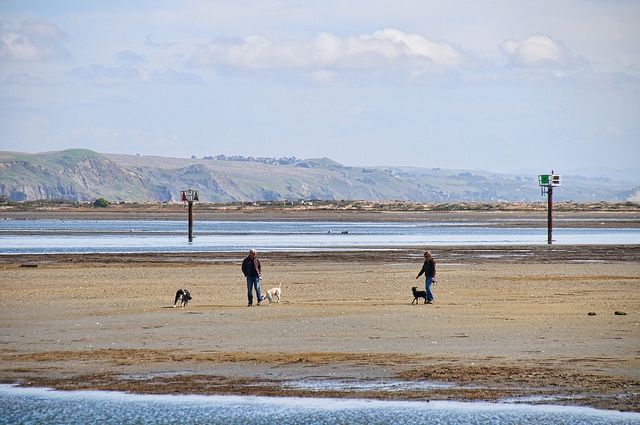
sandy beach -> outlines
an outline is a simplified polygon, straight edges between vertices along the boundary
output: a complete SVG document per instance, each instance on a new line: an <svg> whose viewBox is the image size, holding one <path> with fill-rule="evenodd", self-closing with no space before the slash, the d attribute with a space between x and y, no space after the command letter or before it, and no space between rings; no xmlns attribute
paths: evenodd
<svg viewBox="0 0 640 425"><path fill-rule="evenodd" d="M0 317L0 382L53 388L118 390L142 393L237 394L425 400L507 400L588 406L640 412L640 245L622 246L437 247L431 250L439 265L434 305L412 304L411 286L424 287L424 279L414 279L421 265L423 247L385 249L372 251L259 253L264 269L263 290L282 285L282 302L247 308L245 282L239 266L247 252L206 254L66 255L0 256L0 284L3 295ZM174 294L180 287L190 289L193 299L187 308L172 308Z"/></svg>

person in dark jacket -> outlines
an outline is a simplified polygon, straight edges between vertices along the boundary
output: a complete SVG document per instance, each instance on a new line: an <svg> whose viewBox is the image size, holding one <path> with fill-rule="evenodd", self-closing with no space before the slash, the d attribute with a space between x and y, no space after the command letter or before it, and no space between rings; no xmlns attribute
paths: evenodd
<svg viewBox="0 0 640 425"><path fill-rule="evenodd" d="M425 276L425 284L427 295L427 304L432 304L434 300L434 297L431 291L431 287L434 282L435 284L436 270L436 262L432 257L430 252L426 251L424 254L425 262L424 260L423 266L416 278L417 280L423 273Z"/></svg>
<svg viewBox="0 0 640 425"><path fill-rule="evenodd" d="M242 267L243 273L247 280L248 302L250 308L253 304L253 290L255 289L257 300L257 305L259 306L262 299L260 285L260 280L262 276L261 264L257 256L257 252L255 249L251 249L248 256L243 260Z"/></svg>

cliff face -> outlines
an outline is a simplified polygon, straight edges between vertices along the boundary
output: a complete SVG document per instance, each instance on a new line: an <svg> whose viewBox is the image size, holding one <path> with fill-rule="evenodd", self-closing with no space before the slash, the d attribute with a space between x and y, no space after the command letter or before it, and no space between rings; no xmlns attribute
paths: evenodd
<svg viewBox="0 0 640 425"><path fill-rule="evenodd" d="M148 156L103 154L84 149L74 149L65 151L34 154L0 152L0 197L14 201L46 199L63 199L84 203L101 197L111 201L169 202L180 201L180 190L198 189L200 201L209 202L300 200L304 199L429 202L543 202L536 176L522 175L508 175L485 172L399 167L347 167L326 158L309 160L239 157L172 158ZM618 202L638 200L638 183L586 178L581 176L563 176L563 186L553 193L557 201L593 202L604 201Z"/></svg>
<svg viewBox="0 0 640 425"><path fill-rule="evenodd" d="M94 152L85 150L72 150L54 153L30 155L20 154L20 159L7 162L6 153L0 166L0 195L8 199L18 201L42 199L65 199L73 201L88 201L101 197L112 200L146 198L162 201L162 189L151 183L143 176L122 167L103 156Z"/></svg>
<svg viewBox="0 0 640 425"><path fill-rule="evenodd" d="M54 182L58 178L57 174L43 166L25 161L19 160L14 162L0 163L0 194L8 199L20 201L39 199L48 199L55 196L57 192L53 185L44 183L48 181Z"/></svg>
<svg viewBox="0 0 640 425"><path fill-rule="evenodd" d="M246 193L241 190L236 182L227 175L211 169L201 164L176 164L165 167L150 165L143 160L122 165L104 155L84 149L74 149L65 151L39 154L28 154L4 152L0 154L0 196L13 201L21 201L43 199L63 199L80 202L91 201L101 197L113 201L147 201L168 202L180 200L180 191L189 188L200 189L207 201L225 201L251 198L253 190Z"/></svg>

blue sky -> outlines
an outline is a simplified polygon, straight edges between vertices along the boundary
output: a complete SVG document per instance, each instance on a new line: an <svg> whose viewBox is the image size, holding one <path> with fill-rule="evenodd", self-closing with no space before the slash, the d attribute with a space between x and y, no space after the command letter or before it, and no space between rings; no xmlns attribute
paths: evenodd
<svg viewBox="0 0 640 425"><path fill-rule="evenodd" d="M0 151L42 152L81 147L101 152L184 157L218 155L313 158L327 157L349 166L379 165L433 167L505 172L527 170L544 172L596 167L639 168L640 159L640 1L539 0L535 1L320 1L207 0L177 1L61 1L0 0Z"/></svg>

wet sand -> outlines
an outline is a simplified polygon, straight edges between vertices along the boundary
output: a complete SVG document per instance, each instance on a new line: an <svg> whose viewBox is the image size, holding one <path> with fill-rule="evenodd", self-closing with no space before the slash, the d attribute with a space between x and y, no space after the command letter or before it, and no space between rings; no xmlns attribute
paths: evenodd
<svg viewBox="0 0 640 425"><path fill-rule="evenodd" d="M438 262L438 284L434 287L435 305L412 304L411 286L423 287L423 279L414 279L421 265L421 247L360 252L284 253L260 253L264 269L263 290L282 284L282 302L248 308L240 263L245 253L188 254L0 256L0 283L3 295L0 313L0 382L53 388L118 390L142 393L231 394L430 400L503 400L508 399L640 411L640 246L535 246L529 247L438 247L431 250ZM194 298L187 308L172 308L174 293L183 287L190 290Z"/></svg>

